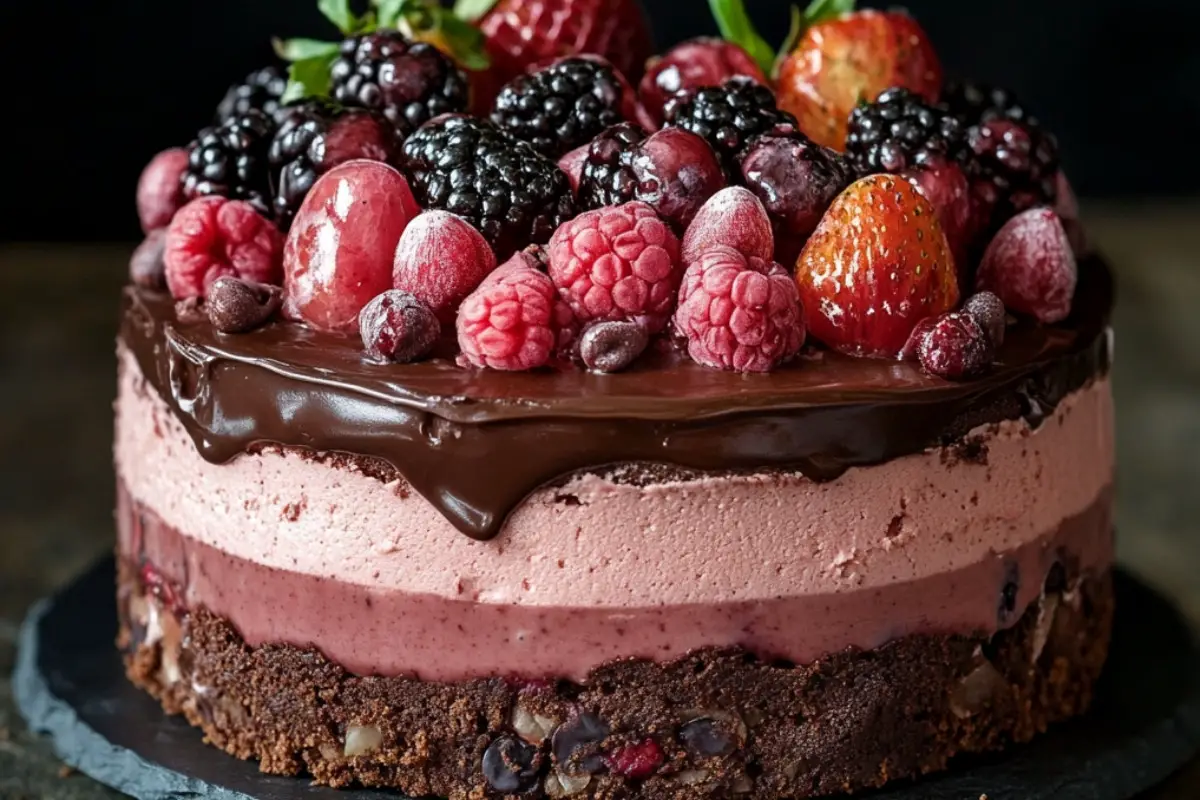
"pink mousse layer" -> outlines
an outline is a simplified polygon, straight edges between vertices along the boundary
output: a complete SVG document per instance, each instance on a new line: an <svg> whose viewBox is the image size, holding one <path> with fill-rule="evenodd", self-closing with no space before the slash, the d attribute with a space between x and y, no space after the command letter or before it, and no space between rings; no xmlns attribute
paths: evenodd
<svg viewBox="0 0 1200 800"><path fill-rule="evenodd" d="M1037 596L1046 571L1063 552L1093 570L1111 564L1112 407L1109 384L1102 379L1069 397L1036 431L1019 421L985 427L972 434L985 458L963 461L954 450L934 450L818 483L792 475L713 477L636 487L599 474L579 477L562 487L537 491L516 511L500 536L485 543L466 538L409 488L274 449L215 466L206 462L126 353L122 352L115 456L123 488L122 546L127 555L144 555L184 586L187 604L202 604L231 621L251 644L276 641L312 646L359 674L415 674L435 681L499 674L582 677L598 665L622 657L670 658L700 647L743 646L770 657L804 663L850 646L870 648L909 633L994 631L1008 623ZM1017 578L1016 614L998 614L1002 586Z"/></svg>

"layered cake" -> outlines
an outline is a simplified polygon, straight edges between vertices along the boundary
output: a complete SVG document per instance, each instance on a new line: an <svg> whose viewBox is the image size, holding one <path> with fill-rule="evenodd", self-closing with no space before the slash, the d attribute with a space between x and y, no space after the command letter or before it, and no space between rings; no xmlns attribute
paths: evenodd
<svg viewBox="0 0 1200 800"><path fill-rule="evenodd" d="M656 58L636 0L501 0L458 16L436 5L379 3L361 18L339 3L321 3L345 40L279 42L288 70L269 65L233 87L193 144L157 155L139 181L138 208L146 232L122 299L116 432L120 642L129 678L231 755L327 785L384 787L415 798L782 799L853 792L947 768L956 757L1017 744L1086 709L1106 657L1112 614L1113 411L1110 388L1112 275L1085 242L1054 139L1007 90L947 81L926 35L910 16L817 2L778 61L734 1L713 3L725 39L690 40Z"/></svg>

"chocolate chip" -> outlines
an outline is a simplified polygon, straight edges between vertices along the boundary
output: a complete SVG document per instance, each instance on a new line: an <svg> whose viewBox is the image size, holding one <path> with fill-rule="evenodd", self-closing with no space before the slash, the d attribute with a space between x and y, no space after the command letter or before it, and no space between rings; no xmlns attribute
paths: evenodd
<svg viewBox="0 0 1200 800"><path fill-rule="evenodd" d="M279 287L247 281L232 276L225 276L218 279L210 286L206 305L209 319L216 330L225 333L244 333L265 323L279 308L281 301L281 291Z"/></svg>
<svg viewBox="0 0 1200 800"><path fill-rule="evenodd" d="M359 324L364 350L370 359L380 363L391 361L406 363L418 360L428 354L436 342L440 332L440 325L434 312L427 304L411 294L400 290L388 290L373 299L360 311Z"/></svg>
<svg viewBox="0 0 1200 800"><path fill-rule="evenodd" d="M680 730L680 737L685 746L691 751L700 756L707 757L724 756L734 751L735 744L731 736L724 732L715 720L708 718L699 718L685 724Z"/></svg>
<svg viewBox="0 0 1200 800"><path fill-rule="evenodd" d="M599 746L610 734L610 727L601 719L592 713L584 712L576 715L558 727L552 737L552 751L556 763L566 774L593 774L605 768Z"/></svg>
<svg viewBox="0 0 1200 800"><path fill-rule="evenodd" d="M580 358L589 369L600 372L615 372L627 368L647 348L649 337L644 327L638 323L627 321L604 321L589 326L582 334L579 346Z"/></svg>
<svg viewBox="0 0 1200 800"><path fill-rule="evenodd" d="M143 288L153 290L162 290L166 288L164 256L166 229L156 229L148 234L144 240L135 250L130 261L130 279L137 285Z"/></svg>
<svg viewBox="0 0 1200 800"><path fill-rule="evenodd" d="M522 792L530 790L537 785L539 773L544 759L539 748L521 741L513 736L503 735L493 741L484 752L481 765L484 778L495 790L503 792Z"/></svg>

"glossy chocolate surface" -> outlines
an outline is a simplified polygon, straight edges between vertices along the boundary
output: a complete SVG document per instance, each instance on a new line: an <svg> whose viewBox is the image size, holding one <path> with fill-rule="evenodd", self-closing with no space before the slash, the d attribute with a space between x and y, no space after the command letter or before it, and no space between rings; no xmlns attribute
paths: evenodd
<svg viewBox="0 0 1200 800"><path fill-rule="evenodd" d="M702 368L667 348L645 356L629 371L605 376L573 368L522 373L465 370L446 357L411 365L377 365L364 361L360 342L280 321L242 336L220 334L208 322L179 323L169 296L131 287L124 290L121 339L137 358L143 372L186 427L204 458L220 464L264 443L375 457L389 463L462 532L483 540L498 535L508 514L535 489L579 471L632 462L706 471L797 470L816 480L833 479L850 467L876 464L955 439L978 424L1022 417L1035 424L1067 394L1109 368L1111 349L1107 331L1113 300L1112 276L1101 259L1083 259L1073 313L1065 323L1048 327L1025 323L1010 327L993 369L981 378L957 384L926 375L912 364L845 357L812 348L792 364L766 375L742 375Z"/></svg>

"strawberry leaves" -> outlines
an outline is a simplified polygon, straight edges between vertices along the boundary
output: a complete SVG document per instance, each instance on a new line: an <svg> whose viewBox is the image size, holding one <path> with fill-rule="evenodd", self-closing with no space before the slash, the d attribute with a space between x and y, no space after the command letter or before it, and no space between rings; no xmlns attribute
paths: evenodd
<svg viewBox="0 0 1200 800"><path fill-rule="evenodd" d="M458 19L468 23L473 23L483 18L496 4L498 0L457 0L454 5L453 13Z"/></svg>
<svg viewBox="0 0 1200 800"><path fill-rule="evenodd" d="M796 6L792 6L790 30L778 54L756 30L746 10L744 0L709 0L709 4L723 38L742 47L755 61L766 74L773 74L778 59L789 53L806 30L813 25L855 10L855 0L812 0L803 12ZM471 0L459 0L467 3Z"/></svg>

